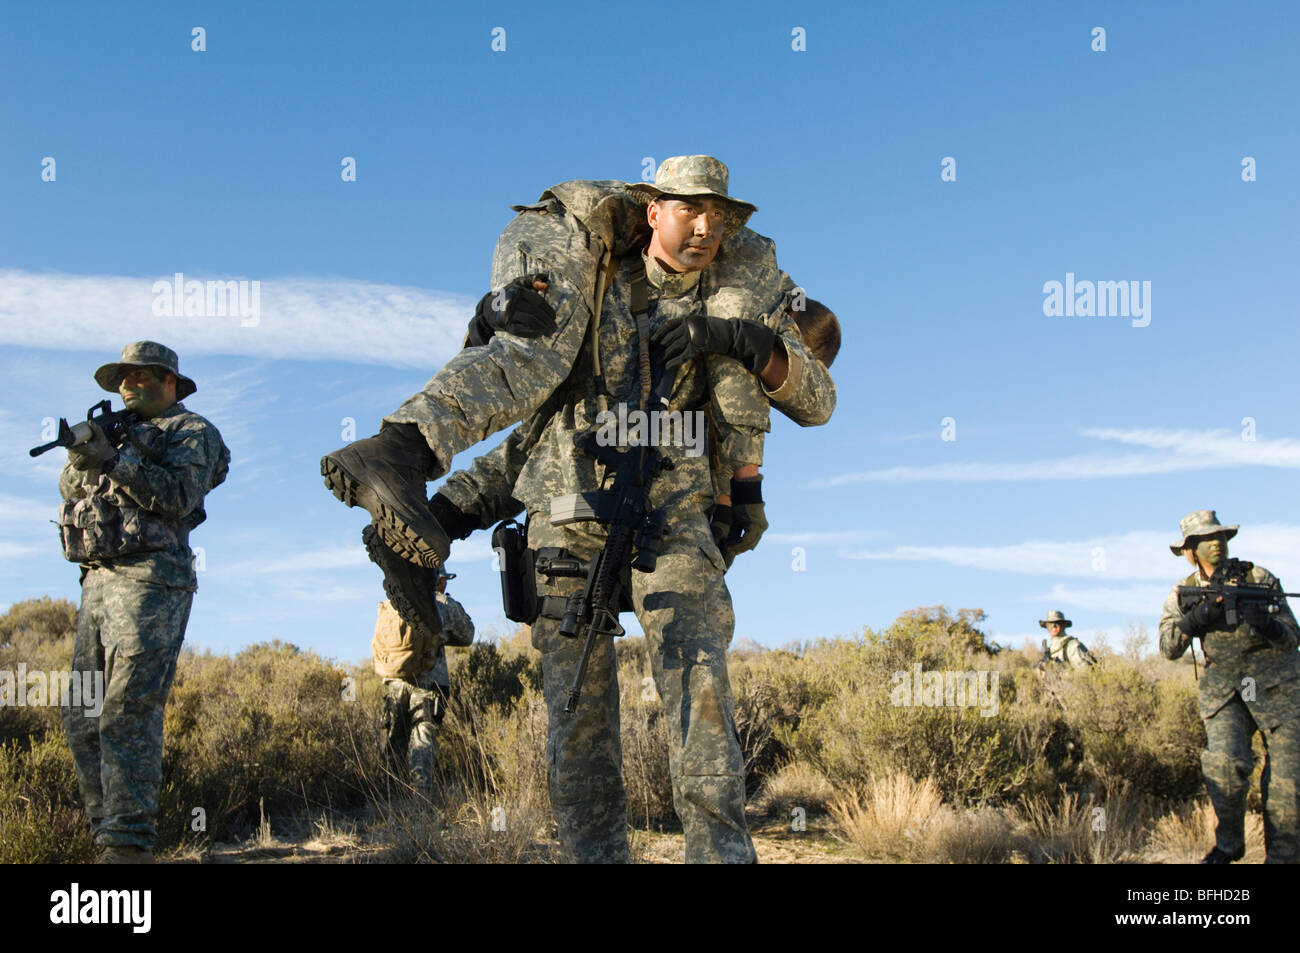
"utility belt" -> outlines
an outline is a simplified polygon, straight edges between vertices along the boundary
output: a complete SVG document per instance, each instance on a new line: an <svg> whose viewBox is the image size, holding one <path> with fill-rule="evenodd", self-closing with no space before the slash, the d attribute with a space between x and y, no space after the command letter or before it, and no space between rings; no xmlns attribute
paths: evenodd
<svg viewBox="0 0 1300 953"><path fill-rule="evenodd" d="M561 547L543 547L535 550L528 547L526 525L508 519L497 526L492 533L492 547L499 560L504 611L507 619L530 625L539 618L562 620L565 614L568 597L559 595L542 595L538 593L537 580L539 574L550 579L586 577L590 564ZM597 492L556 498L552 503L552 525L561 525L582 520L595 520L606 507L607 494ZM630 596L630 567L624 567L625 576L619 612L632 611Z"/></svg>

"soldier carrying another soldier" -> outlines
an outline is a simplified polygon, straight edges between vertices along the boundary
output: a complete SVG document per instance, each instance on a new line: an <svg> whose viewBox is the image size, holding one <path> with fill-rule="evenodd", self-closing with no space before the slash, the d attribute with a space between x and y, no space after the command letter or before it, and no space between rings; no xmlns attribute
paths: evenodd
<svg viewBox="0 0 1300 953"><path fill-rule="evenodd" d="M834 404L825 369L807 351L783 308L783 292L771 242L742 227L755 208L727 196L727 167L709 156L665 160L653 186L564 182L521 211L498 242L491 283L500 289L525 276L547 274L545 298L555 315L555 332L530 340L499 332L486 345L462 351L386 422L378 436L327 455L321 463L327 484L343 501L368 508L386 545L411 561L433 566L446 558L450 540L424 494L424 481L445 473L452 455L513 422L534 417L544 425L513 489L529 513L528 548L564 552L556 561L589 564L608 539L599 513L610 470L589 447L599 411L615 402L644 405L666 367L670 410L693 412L711 408L712 356L726 356L776 403L821 394L807 421L823 423ZM715 494L707 457L687 455L678 445L655 448L671 463L646 485L651 507L671 530L658 544L654 572L631 572L627 594L650 643L656 682L670 725L669 765L689 861L745 862L755 859L744 816L744 766L734 724L725 653L735 624L721 555L708 522ZM589 861L628 860L626 801L621 778L616 670L611 638L596 642L581 706L564 713L582 642L559 633L566 598L582 590L582 579L557 575L535 579L544 609L532 627L533 644L542 651L543 686L548 708L551 801L565 858ZM638 214L651 230L649 247L624 240ZM598 508L588 513L576 504L584 499Z"/></svg>

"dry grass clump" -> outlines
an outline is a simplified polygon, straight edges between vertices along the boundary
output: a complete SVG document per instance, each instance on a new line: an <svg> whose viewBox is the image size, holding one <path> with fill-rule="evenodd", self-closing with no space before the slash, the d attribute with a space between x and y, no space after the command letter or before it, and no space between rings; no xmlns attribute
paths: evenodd
<svg viewBox="0 0 1300 953"><path fill-rule="evenodd" d="M873 780L863 789L852 788L849 793L831 802L830 814L849 840L869 857L902 860L915 859L926 826L940 810L942 805L937 786L928 777L919 783L899 771L890 775Z"/></svg>
<svg viewBox="0 0 1300 953"><path fill-rule="evenodd" d="M1156 821L1150 839L1150 849L1146 858L1149 862L1187 864L1197 863L1214 846L1216 819L1213 809L1208 800L1201 799L1168 812ZM1264 825L1262 815L1251 810L1246 817L1246 861L1262 859L1264 850Z"/></svg>
<svg viewBox="0 0 1300 953"><path fill-rule="evenodd" d="M755 809L770 816L789 816L793 808L803 808L808 814L826 812L834 799L836 792L824 775L814 767L802 762L793 762L785 765L766 778L757 796L751 803Z"/></svg>
<svg viewBox="0 0 1300 953"><path fill-rule="evenodd" d="M975 864L1006 863L1024 852L1025 844L1003 810L990 807L963 810L944 805L924 826L916 839L915 858L927 863Z"/></svg>

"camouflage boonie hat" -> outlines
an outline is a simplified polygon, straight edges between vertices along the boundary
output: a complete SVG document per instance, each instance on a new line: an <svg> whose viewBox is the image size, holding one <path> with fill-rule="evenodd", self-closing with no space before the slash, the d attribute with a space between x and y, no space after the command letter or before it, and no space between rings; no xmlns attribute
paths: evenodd
<svg viewBox="0 0 1300 953"><path fill-rule="evenodd" d="M152 367L173 373L177 376L176 401L182 400L196 391L198 387L193 380L181 374L178 368L178 354L169 348L154 341L138 341L126 345L122 350L120 361L103 365L94 372L94 380L106 391L117 392L124 373L124 367Z"/></svg>
<svg viewBox="0 0 1300 953"><path fill-rule="evenodd" d="M1170 544L1171 552L1178 557L1188 545L1188 539L1195 537L1213 536L1218 533L1225 533L1227 539L1235 537L1240 525L1224 526L1220 524L1215 510L1201 510L1188 515L1180 521L1181 543Z"/></svg>
<svg viewBox="0 0 1300 953"><path fill-rule="evenodd" d="M724 237L734 236L758 208L752 204L728 196L729 172L727 166L718 159L705 155L667 157L658 167L654 184L644 183L628 184L625 189L644 206L660 196L712 196L725 201Z"/></svg>
<svg viewBox="0 0 1300 953"><path fill-rule="evenodd" d="M1052 623L1060 623L1065 628L1072 626L1072 621L1065 618L1063 614L1058 610L1051 610L1045 619L1039 621L1039 626L1045 628Z"/></svg>

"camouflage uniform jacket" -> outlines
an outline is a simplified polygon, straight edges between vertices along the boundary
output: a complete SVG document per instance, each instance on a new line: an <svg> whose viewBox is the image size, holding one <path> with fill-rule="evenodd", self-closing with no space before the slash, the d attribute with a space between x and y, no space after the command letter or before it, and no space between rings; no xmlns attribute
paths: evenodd
<svg viewBox="0 0 1300 953"><path fill-rule="evenodd" d="M711 357L706 361L710 418L720 437L710 447L714 470L727 476L746 463L762 463L763 435L768 429L768 399L802 425L825 423L833 411L836 393L828 372L807 349L785 307L794 282L776 268L772 242L746 228L726 241L715 262L699 274L695 289L697 309L723 317L755 315L780 335L790 363L786 379L777 391L767 393L757 378L731 358ZM510 267L565 265L562 272L594 282L605 254L625 256L639 253L635 218L644 212L627 200L618 183L576 181L555 186L536 206L527 206L501 237L494 267L494 282L508 280ZM542 438L557 404L553 403L518 428L503 444L450 479L441 491L463 511L480 514L482 528L519 512L523 504L512 496L515 484L536 443ZM636 352L636 337L622 334L624 366ZM677 394L681 395L683 378L697 372L690 367L679 374ZM622 397L631 405L639 403L635 392ZM512 266L508 257L512 249L521 256ZM647 270L653 283L657 269L652 262ZM434 446L439 445L428 427L424 429ZM692 276L669 276L669 281Z"/></svg>
<svg viewBox="0 0 1300 953"><path fill-rule="evenodd" d="M1065 665L1071 668L1082 668L1094 662L1092 655L1078 638L1068 635L1052 636L1048 645L1048 658L1053 662Z"/></svg>
<svg viewBox="0 0 1300 953"><path fill-rule="evenodd" d="M1234 628L1221 627L1207 632L1202 641L1206 665L1199 682L1199 706L1202 719L1208 719L1220 710L1236 694L1240 694L1256 723L1262 729L1269 730L1300 716L1300 658L1295 650L1300 643L1300 628L1284 598L1276 618L1286 629L1286 642L1281 645L1274 644L1244 622ZM1161 651L1167 658L1176 659L1182 656L1193 640L1175 625L1182 617L1175 586L1165 601L1159 626ZM1248 574L1248 583L1282 590L1278 580L1262 567L1254 566ZM1179 586L1202 586L1211 583L1199 569L1179 582ZM1253 679L1253 691L1245 690L1252 684L1246 678Z"/></svg>
<svg viewBox="0 0 1300 953"><path fill-rule="evenodd" d="M474 626L471 619L458 601L444 593L438 593L436 597L440 616L443 624L443 633L446 644L461 647L466 647L472 644L474 636ZM436 660L433 667L431 681L449 689L450 681L444 645L440 644L436 654Z"/></svg>
<svg viewBox="0 0 1300 953"><path fill-rule="evenodd" d="M178 402L154 418L134 424L118 453L118 461L107 475L96 470L78 471L67 462L60 475L61 506L58 519L66 558L92 568L103 568L133 579L189 590L197 589L188 534L205 520L204 496L226 479L231 456L216 427Z"/></svg>

